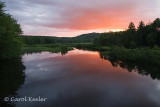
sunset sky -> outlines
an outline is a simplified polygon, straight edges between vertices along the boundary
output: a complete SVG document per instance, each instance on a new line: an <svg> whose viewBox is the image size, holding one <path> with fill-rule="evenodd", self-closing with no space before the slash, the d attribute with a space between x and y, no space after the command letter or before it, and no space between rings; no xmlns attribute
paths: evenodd
<svg viewBox="0 0 160 107"><path fill-rule="evenodd" d="M84 33L99 32L106 32L111 30L116 31L121 30L125 30L128 26L128 24L132 21L134 22L136 26L138 25L139 21L143 20L146 24L150 21L152 21L156 18L160 17L160 0L1 0L5 2L6 2L6 6L5 10L7 10L6 12L11 14L15 18L17 19L23 30L25 35L40 35L66 37L70 37L79 35Z"/></svg>

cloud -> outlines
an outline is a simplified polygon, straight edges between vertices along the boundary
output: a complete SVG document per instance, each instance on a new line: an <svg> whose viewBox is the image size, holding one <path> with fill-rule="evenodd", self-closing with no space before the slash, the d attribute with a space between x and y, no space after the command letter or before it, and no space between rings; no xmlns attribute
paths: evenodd
<svg viewBox="0 0 160 107"><path fill-rule="evenodd" d="M160 4L159 0L153 0L155 1L147 0L79 0L26 0L5 0L8 12L18 19L18 22L23 26L30 26L34 29L36 27L48 29L58 29L63 31L65 29L77 30L81 30L106 29L122 29L126 28L129 22L133 20L136 24L137 23L141 20L148 21L146 22L151 21L158 17L159 15L158 11L160 8L159 6ZM23 27L24 32L29 33L30 33L29 28L27 28L27 29Z"/></svg>

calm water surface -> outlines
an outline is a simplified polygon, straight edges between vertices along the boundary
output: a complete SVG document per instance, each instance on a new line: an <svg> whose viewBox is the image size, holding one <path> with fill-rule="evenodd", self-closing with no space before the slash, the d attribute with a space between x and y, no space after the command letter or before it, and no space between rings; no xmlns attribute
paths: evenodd
<svg viewBox="0 0 160 107"><path fill-rule="evenodd" d="M25 75L26 75L24 84L18 89L17 93L18 97L42 97L48 99L44 102L17 102L15 107L128 107L160 107L160 81L156 79L153 80L148 74L148 76L139 74L136 72L129 72L125 69L120 67L121 66L113 67L109 60L101 59L99 53L97 52L78 50L77 49L68 52L65 56L60 54L46 52L38 53L28 54L23 55L22 62L26 68L24 71Z"/></svg>

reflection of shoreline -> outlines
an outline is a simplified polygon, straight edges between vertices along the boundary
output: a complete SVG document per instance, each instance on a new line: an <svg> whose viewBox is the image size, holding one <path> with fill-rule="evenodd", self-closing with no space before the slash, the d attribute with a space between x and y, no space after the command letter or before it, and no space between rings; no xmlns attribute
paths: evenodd
<svg viewBox="0 0 160 107"><path fill-rule="evenodd" d="M20 97L36 97L40 96L49 99L45 102L40 103L38 102L27 102L25 103L21 102L17 102L16 105L18 107L24 107L22 106L30 107L35 106L40 107L38 106L63 107L78 107L76 106L84 107L82 106L89 107L99 106L103 107L108 106L109 103L115 107L115 101L120 106L132 106L133 104L138 107L142 105L144 107L152 105L156 105L159 98L159 92L157 89L157 84L159 84L159 80L156 84L150 77L142 76L137 73L129 73L128 70L124 69L120 67L113 67L109 60L101 60L98 52L94 52L79 50L74 50L69 52L63 56L59 53L60 54L54 54L49 52L35 53L31 55L23 55L23 61L26 67L25 72L26 76L24 85L17 91ZM125 99L122 99L124 96L125 95ZM152 96L156 96L153 99Z"/></svg>
<svg viewBox="0 0 160 107"><path fill-rule="evenodd" d="M5 107L5 106L10 107L14 106L14 104L13 103L8 101L9 102L4 102L4 98L6 97L10 97L15 96L17 95L16 91L18 90L20 86L24 83L25 79L25 75L23 71L25 68L25 67L22 62L20 57L16 59L8 60L0 61L0 88L1 86L0 91L1 95L0 97L1 101L1 105L0 106Z"/></svg>
<svg viewBox="0 0 160 107"><path fill-rule="evenodd" d="M127 69L129 72L133 72L134 71L142 75L146 75L146 76L150 75L152 79L160 79L160 74L159 70L160 72L160 67L153 64L152 65L144 64L133 62L126 61L122 61L118 59L113 58L107 55L107 56L104 55L100 53L100 57L103 59L109 60L111 62L112 66L117 67L118 65L123 68Z"/></svg>

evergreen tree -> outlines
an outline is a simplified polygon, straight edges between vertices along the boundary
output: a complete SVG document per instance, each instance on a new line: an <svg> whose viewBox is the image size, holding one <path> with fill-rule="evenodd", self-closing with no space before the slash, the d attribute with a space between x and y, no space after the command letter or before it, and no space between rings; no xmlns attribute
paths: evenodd
<svg viewBox="0 0 160 107"><path fill-rule="evenodd" d="M140 31L142 31L145 25L143 21L140 21L139 25L137 30Z"/></svg>
<svg viewBox="0 0 160 107"><path fill-rule="evenodd" d="M139 24L137 31L137 43L139 46L143 44L144 42L145 37L143 36L145 36L144 31L144 29L145 25L143 21L140 21Z"/></svg>
<svg viewBox="0 0 160 107"><path fill-rule="evenodd" d="M135 26L133 22L131 22L128 27L128 30L132 30L135 31L136 30Z"/></svg>
<svg viewBox="0 0 160 107"><path fill-rule="evenodd" d="M154 28L160 28L160 18L158 18L154 20L152 24Z"/></svg>

